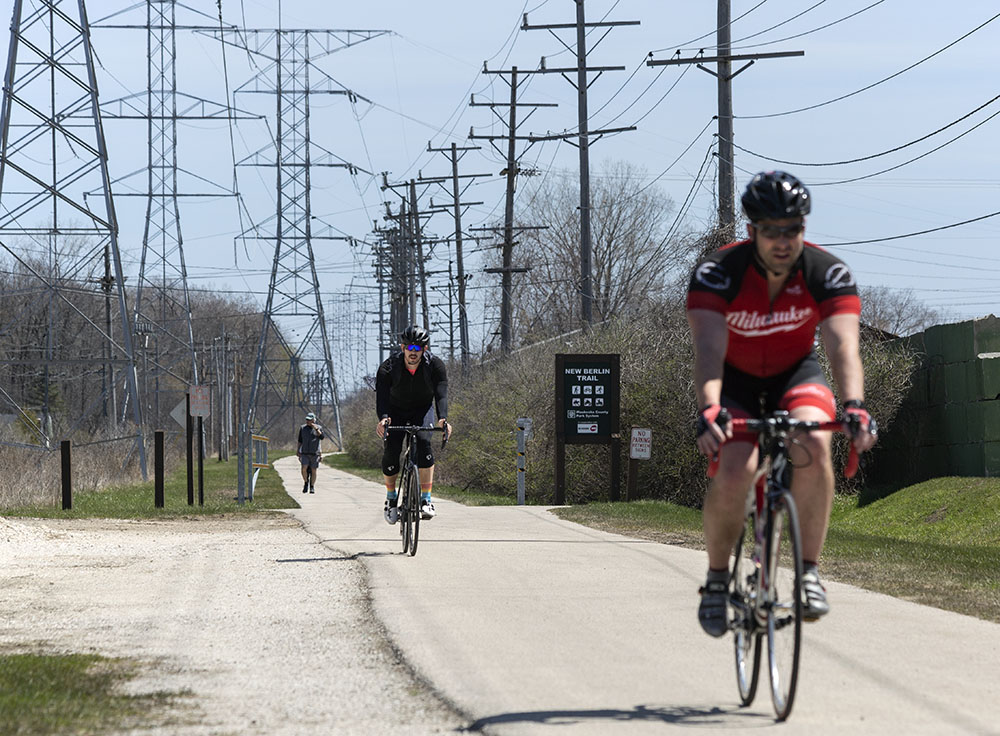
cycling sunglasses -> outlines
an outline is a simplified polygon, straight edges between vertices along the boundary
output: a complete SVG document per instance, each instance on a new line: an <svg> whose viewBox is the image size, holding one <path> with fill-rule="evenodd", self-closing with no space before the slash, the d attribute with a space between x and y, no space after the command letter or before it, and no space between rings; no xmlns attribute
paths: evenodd
<svg viewBox="0 0 1000 736"><path fill-rule="evenodd" d="M754 225L758 233L769 239L775 239L783 236L794 237L798 235L804 231L805 224L800 222L795 224L786 226L768 225Z"/></svg>
<svg viewBox="0 0 1000 736"><path fill-rule="evenodd" d="M418 352L422 351L423 347L419 345L415 344L410 344L406 346L406 351Z"/></svg>

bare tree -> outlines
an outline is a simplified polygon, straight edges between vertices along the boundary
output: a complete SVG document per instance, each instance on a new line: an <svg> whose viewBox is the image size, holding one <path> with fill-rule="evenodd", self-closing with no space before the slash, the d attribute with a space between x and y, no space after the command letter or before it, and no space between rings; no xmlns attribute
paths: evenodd
<svg viewBox="0 0 1000 736"><path fill-rule="evenodd" d="M883 287L860 287L862 306L861 321L869 326L897 336L906 336L920 332L933 325L948 320L948 315L942 311L931 308L924 304L916 297L911 289L890 289Z"/></svg>
<svg viewBox="0 0 1000 736"><path fill-rule="evenodd" d="M607 162L592 179L592 271L594 321L638 311L663 299L672 272L688 268L676 257L682 246L666 237L673 206L672 201L654 186L642 182L649 177L643 169L626 162ZM515 333L522 344L571 330L580 325L580 275L579 186L576 176L548 177L523 195L519 221L533 225L545 225L546 229L523 230L515 250L515 265L531 269L514 283Z"/></svg>

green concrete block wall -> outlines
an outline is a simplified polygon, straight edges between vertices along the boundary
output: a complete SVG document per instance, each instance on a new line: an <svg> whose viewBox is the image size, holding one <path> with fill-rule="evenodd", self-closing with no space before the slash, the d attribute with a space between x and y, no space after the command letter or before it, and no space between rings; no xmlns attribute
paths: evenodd
<svg viewBox="0 0 1000 736"><path fill-rule="evenodd" d="M952 475L970 477L983 477L985 469L983 448L981 443L967 443L949 446L949 471Z"/></svg>
<svg viewBox="0 0 1000 736"><path fill-rule="evenodd" d="M981 399L994 399L1000 396L1000 358L978 359L976 363L977 371L977 386Z"/></svg>
<svg viewBox="0 0 1000 736"><path fill-rule="evenodd" d="M976 354L989 353L1000 353L1000 319L992 315L974 322L974 345Z"/></svg>
<svg viewBox="0 0 1000 736"><path fill-rule="evenodd" d="M982 444L984 456L985 476L990 477L995 477L1000 476L1000 442L986 442Z"/></svg>
<svg viewBox="0 0 1000 736"><path fill-rule="evenodd" d="M945 386L945 366L941 365L930 365L927 370L928 402L931 405L937 405L946 403Z"/></svg>
<svg viewBox="0 0 1000 736"><path fill-rule="evenodd" d="M970 396L966 385L967 371L965 362L959 362L945 364L943 368L944 381L945 385L945 398L948 403L952 403L959 402L963 403L969 400Z"/></svg>
<svg viewBox="0 0 1000 736"><path fill-rule="evenodd" d="M950 403L945 405L944 410L945 418L946 444L951 445L958 445L967 443L971 441L969 434L969 426L967 416L967 404L963 403Z"/></svg>
<svg viewBox="0 0 1000 736"><path fill-rule="evenodd" d="M920 476L924 478L930 478L946 476L950 473L950 465L948 447L944 445L937 445L923 448L917 456L918 466L920 472Z"/></svg>
<svg viewBox="0 0 1000 736"><path fill-rule="evenodd" d="M987 442L1000 441L1000 401L995 400L989 401L977 402L981 409L983 418L982 423L982 433L975 436L978 438Z"/></svg>
<svg viewBox="0 0 1000 736"><path fill-rule="evenodd" d="M942 333L942 357L945 363L962 362L976 358L974 326L974 321L967 321L955 324L946 325Z"/></svg>
<svg viewBox="0 0 1000 736"><path fill-rule="evenodd" d="M923 334L924 338L925 356L926 362L931 365L942 362L944 353L943 344L943 333L945 329L946 325L936 325L926 329Z"/></svg>
<svg viewBox="0 0 1000 736"><path fill-rule="evenodd" d="M978 442L985 436L985 406L986 402L977 401L966 404L967 412L968 436L970 442Z"/></svg>
<svg viewBox="0 0 1000 736"><path fill-rule="evenodd" d="M920 429L919 446L924 447L943 445L948 444L946 405L928 406L920 423Z"/></svg>

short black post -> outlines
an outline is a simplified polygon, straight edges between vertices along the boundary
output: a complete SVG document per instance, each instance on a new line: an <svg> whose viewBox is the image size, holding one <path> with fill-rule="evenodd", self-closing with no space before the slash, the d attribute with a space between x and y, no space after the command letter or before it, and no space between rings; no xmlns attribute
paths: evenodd
<svg viewBox="0 0 1000 736"><path fill-rule="evenodd" d="M156 430L154 433L154 504L155 508L164 508L164 430Z"/></svg>
<svg viewBox="0 0 1000 736"><path fill-rule="evenodd" d="M61 440L61 462L62 484L62 510L70 510L72 507L72 459L71 440Z"/></svg>
<svg viewBox="0 0 1000 736"><path fill-rule="evenodd" d="M610 499L613 503L620 501L620 465L621 443L619 436L614 433L610 442L611 458L611 478Z"/></svg>
<svg viewBox="0 0 1000 736"><path fill-rule="evenodd" d="M199 416L197 420L198 465L198 505L203 507L204 503L204 438L203 417Z"/></svg>
<svg viewBox="0 0 1000 736"><path fill-rule="evenodd" d="M186 451L187 473L187 502L189 506L194 505L194 475L193 462L192 441L194 432L193 425L193 419L190 413L190 391L186 395Z"/></svg>

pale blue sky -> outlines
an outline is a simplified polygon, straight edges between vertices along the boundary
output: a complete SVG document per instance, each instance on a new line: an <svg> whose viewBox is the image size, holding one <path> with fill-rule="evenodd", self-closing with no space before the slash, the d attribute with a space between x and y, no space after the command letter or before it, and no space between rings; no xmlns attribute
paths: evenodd
<svg viewBox="0 0 1000 736"><path fill-rule="evenodd" d="M826 245L902 235L981 217L1000 210L997 137L1000 100L922 142L906 145L954 122L998 96L995 70L1000 67L1000 20L995 0L964 0L946 5L920 0L732 0L733 48L745 52L805 50L804 58L762 59L734 79L735 143L742 148L736 155L738 195L753 171L781 167L798 175L814 191L814 211L808 221L807 239ZM507 99L507 86L481 73L482 67L534 69L544 54L552 67L575 62L547 31L518 31L523 10L534 24L572 22L576 5L568 0L444 0L344 3L321 0L282 0L283 27L385 29L395 32L316 62L334 79L376 103L351 105L343 98L314 99L313 139L323 147L369 170L388 171L391 180L448 173L445 157L426 151L427 146L466 145L470 127L500 132L487 108L468 106L470 92L480 100ZM592 54L591 63L627 67L600 77L590 88L591 127L637 125L639 130L603 139L592 147L592 163L620 159L645 167L648 178L679 205L686 198L715 133L716 79L695 67L646 67L647 52L664 59L683 43L685 57L715 43L716 2L709 0L588 0L587 20L640 20L641 26L612 29ZM837 247L862 284L912 290L924 301L962 320L999 311L1000 216L919 237ZM261 243L233 250L237 210L228 200L183 203L182 220L192 284L264 292L273 254ZM381 216L383 196L375 181L334 170L316 176L312 210L342 231L359 238L370 238L371 220ZM94 30L102 97L109 100L145 88L145 39L143 31ZM353 300L336 302L353 312L373 341L372 317L356 316L373 282L366 256L334 241L317 246L322 291L328 298L352 285ZM226 187L233 181L228 125L216 123L183 124L179 140L181 165ZM178 88L220 102L225 96L219 44L211 39L178 33ZM575 91L565 79L550 74L533 78L523 98L560 105L538 111L521 132L572 129L576 124ZM485 202L467 213L467 227L490 224L502 216L503 183L500 157L486 146L463 159L463 173L493 173L470 190L468 197ZM144 125L134 122L106 122L113 175L119 177L145 166ZM249 27L276 27L278 4L270 0L222 0L226 22ZM576 171L577 150L566 143L533 146L522 160L549 175ZM240 185L256 220L273 215L273 184L244 168ZM142 214L139 197L119 202L126 262L138 261ZM687 231L698 231L714 216L714 176L701 185L682 223ZM269 135L262 123L240 122L234 132L238 159L266 144ZM246 55L229 48L226 58L232 90L250 78ZM274 97L237 95L236 105L254 110L273 111ZM87 6L93 22L129 4L92 0ZM187 0L187 6L214 18L215 2ZM923 158L886 173L850 183L835 183L892 168L926 153ZM429 228L447 235L452 221L439 214ZM867 157L871 159L845 165L805 166ZM491 277L477 273L473 285L484 286ZM477 347L483 344L484 325L476 327ZM145 22L142 6L129 21ZM357 358L339 369L357 371ZM799 162L779 165L763 157Z"/></svg>

